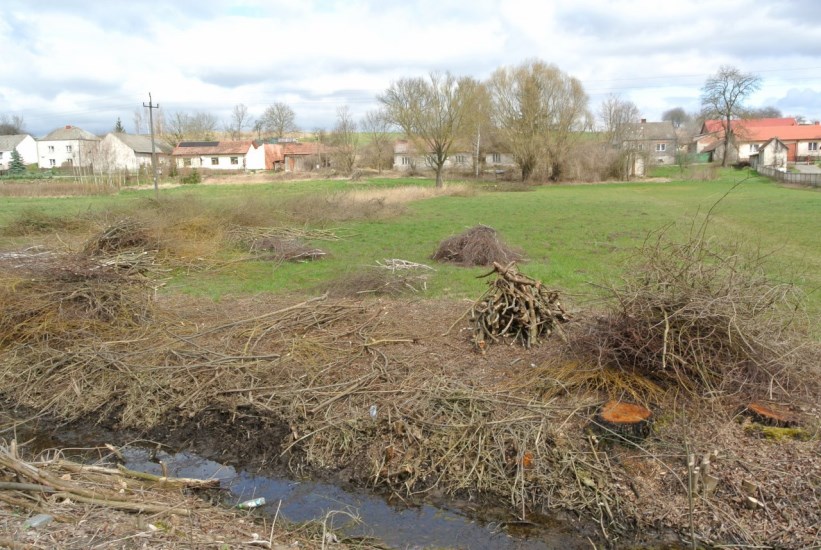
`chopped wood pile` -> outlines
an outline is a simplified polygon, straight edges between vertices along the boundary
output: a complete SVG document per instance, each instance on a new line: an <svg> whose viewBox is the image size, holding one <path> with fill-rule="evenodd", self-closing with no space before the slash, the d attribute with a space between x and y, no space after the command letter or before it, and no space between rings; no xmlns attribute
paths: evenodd
<svg viewBox="0 0 821 550"><path fill-rule="evenodd" d="M562 323L569 321L570 317L561 305L557 291L548 290L538 281L519 273L512 262L504 266L494 261L493 271L481 277L486 277L496 273L496 279L489 283L490 287L471 309L470 316L473 332L472 340L476 348L483 351L489 342L497 343L504 338L512 338L519 341L528 349L549 336Z"/></svg>

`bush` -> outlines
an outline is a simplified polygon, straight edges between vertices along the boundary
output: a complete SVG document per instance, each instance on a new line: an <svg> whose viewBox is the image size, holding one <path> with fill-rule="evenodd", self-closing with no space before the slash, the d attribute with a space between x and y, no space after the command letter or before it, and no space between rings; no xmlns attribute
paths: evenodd
<svg viewBox="0 0 821 550"><path fill-rule="evenodd" d="M184 184L196 184L201 183L202 179L200 173L196 169L192 169L192 171L187 175L182 177L180 181Z"/></svg>

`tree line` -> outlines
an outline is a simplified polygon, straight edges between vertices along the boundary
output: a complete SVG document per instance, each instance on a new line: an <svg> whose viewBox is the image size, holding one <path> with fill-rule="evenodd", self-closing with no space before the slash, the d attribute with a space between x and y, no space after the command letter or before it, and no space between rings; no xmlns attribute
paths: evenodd
<svg viewBox="0 0 821 550"><path fill-rule="evenodd" d="M346 172L352 171L361 155L360 141L364 134L368 144L369 164L381 170L390 165L394 131L403 133L416 153L424 156L436 174L437 187L442 185L443 170L452 154L470 151L478 170L480 151L494 150L510 153L525 182L535 177L556 180L564 176L570 159L579 155L579 144L592 129L605 148L618 149L632 126L640 121L640 109L633 103L614 95L604 99L595 115L590 109L588 96L578 79L541 60L531 59L517 65L497 68L486 81L445 72L399 79L377 96L378 108L368 112L358 123L347 106L338 108L335 124L330 132L320 129L314 131L317 140L333 151L335 166ZM185 141L214 141L224 134L235 140L252 132L255 138L284 137L298 131L295 111L282 101L267 107L259 118L252 120L247 107L241 103L234 106L227 121L221 123L212 113L178 111L169 113L159 110L154 119L154 131L172 145ZM701 91L701 111L690 114L679 106L665 111L661 120L671 122L675 129L691 127L690 134L695 135L703 120L710 118L724 121L726 146L732 138L731 120L748 117L781 117L781 112L772 107L748 109L743 102L760 87L761 78L729 66L723 66L707 79ZM22 118L3 115L0 119L0 134L21 133L24 125ZM150 131L143 109L136 109L133 121L136 134ZM125 131L119 117L113 131Z"/></svg>

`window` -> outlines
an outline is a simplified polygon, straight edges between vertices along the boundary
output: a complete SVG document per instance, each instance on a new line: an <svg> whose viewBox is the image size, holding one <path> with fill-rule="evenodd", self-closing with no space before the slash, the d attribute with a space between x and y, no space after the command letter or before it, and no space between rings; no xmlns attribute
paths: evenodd
<svg viewBox="0 0 821 550"><path fill-rule="evenodd" d="M749 148L750 150L750 152L755 152L759 151L760 145L761 144L750 144Z"/></svg>
<svg viewBox="0 0 821 550"><path fill-rule="evenodd" d="M666 143L657 143L655 146L655 151L658 152L662 152L666 151Z"/></svg>
<svg viewBox="0 0 821 550"><path fill-rule="evenodd" d="M239 164L238 159L238 157L234 156L232 157L230 157L230 163L233 165L237 165Z"/></svg>
<svg viewBox="0 0 821 550"><path fill-rule="evenodd" d="M211 157L211 165L218 165L219 163L219 158L217 157Z"/></svg>
<svg viewBox="0 0 821 550"><path fill-rule="evenodd" d="M501 154L499 153L493 153L492 156L492 162L495 163L501 163Z"/></svg>
<svg viewBox="0 0 821 550"><path fill-rule="evenodd" d="M0 159L4 158L3 157L3 152L0 152Z"/></svg>
<svg viewBox="0 0 821 550"><path fill-rule="evenodd" d="M66 152L68 153L72 153L72 145L66 145Z"/></svg>
<svg viewBox="0 0 821 550"><path fill-rule="evenodd" d="M52 158L53 159L49 159L49 165L53 167L56 166L56 160Z"/></svg>
<svg viewBox="0 0 821 550"><path fill-rule="evenodd" d="M637 148L639 151L643 151L643 144L638 144Z"/></svg>
<svg viewBox="0 0 821 550"><path fill-rule="evenodd" d="M48 148L48 152L50 153L54 153L55 149L56 148L52 145L49 145Z"/></svg>
<svg viewBox="0 0 821 550"><path fill-rule="evenodd" d="M809 142L808 145L808 150L811 151L818 151L818 142Z"/></svg>
<svg viewBox="0 0 821 550"><path fill-rule="evenodd" d="M455 158L456 163L459 164L465 164L466 162L466 156L464 155L456 155Z"/></svg>
<svg viewBox="0 0 821 550"><path fill-rule="evenodd" d="M402 157L402 165L407 166L411 165L411 161L409 157Z"/></svg>
<svg viewBox="0 0 821 550"><path fill-rule="evenodd" d="M191 166L192 164L192 159L190 158L184 158L183 161L183 165L186 166Z"/></svg>
<svg viewBox="0 0 821 550"><path fill-rule="evenodd" d="M72 158L68 158L66 161L66 165L69 166L73 166L73 160Z"/></svg>

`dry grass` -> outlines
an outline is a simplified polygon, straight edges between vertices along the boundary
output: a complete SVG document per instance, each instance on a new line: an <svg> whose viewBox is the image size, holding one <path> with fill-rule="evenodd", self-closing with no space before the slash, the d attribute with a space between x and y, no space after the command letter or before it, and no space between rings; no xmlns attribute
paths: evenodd
<svg viewBox="0 0 821 550"><path fill-rule="evenodd" d="M93 182L84 178L79 181L73 177L65 180L37 180L21 182L8 181L0 183L0 196L11 197L59 197L105 195L114 194L119 191L119 187L103 182Z"/></svg>
<svg viewBox="0 0 821 550"><path fill-rule="evenodd" d="M73 232L89 229L90 221L83 218L54 216L37 209L31 208L23 211L14 219L0 229L0 235L14 237L40 235L59 232Z"/></svg>
<svg viewBox="0 0 821 550"><path fill-rule="evenodd" d="M435 260L469 266L491 266L494 262L504 265L522 260L522 254L506 245L500 238L495 229L487 226L480 225L469 229L462 233L442 241L431 258Z"/></svg>

